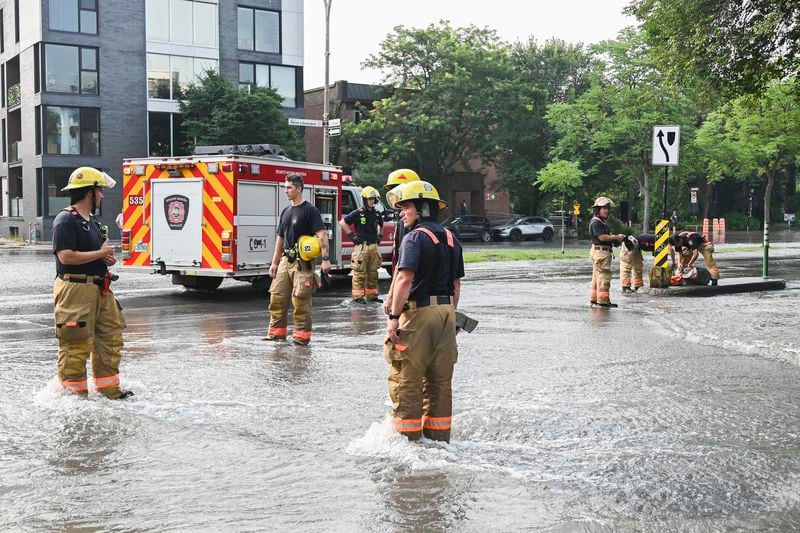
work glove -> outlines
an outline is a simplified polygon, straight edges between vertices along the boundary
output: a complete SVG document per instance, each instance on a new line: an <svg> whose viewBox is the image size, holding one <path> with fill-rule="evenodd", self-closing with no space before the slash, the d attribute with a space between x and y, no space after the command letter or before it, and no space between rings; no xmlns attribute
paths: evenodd
<svg viewBox="0 0 800 533"><path fill-rule="evenodd" d="M357 245L363 243L363 240L359 237L353 232L349 232L348 236L352 241L353 243Z"/></svg>

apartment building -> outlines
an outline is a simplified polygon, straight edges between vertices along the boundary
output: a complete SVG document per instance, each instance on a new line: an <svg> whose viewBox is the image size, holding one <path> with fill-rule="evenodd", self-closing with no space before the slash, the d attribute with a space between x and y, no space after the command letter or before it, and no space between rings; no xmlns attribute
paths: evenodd
<svg viewBox="0 0 800 533"><path fill-rule="evenodd" d="M73 168L93 165L118 178L123 158L186 154L178 102L184 89L210 68L243 89L252 84L274 87L282 97L286 116L303 118L303 0L0 0L0 128L2 135L0 171L0 235L27 237L35 230L38 239L51 239L53 217L68 204L69 198L60 192ZM121 186L107 193L100 214L116 236L113 220L123 205Z"/></svg>

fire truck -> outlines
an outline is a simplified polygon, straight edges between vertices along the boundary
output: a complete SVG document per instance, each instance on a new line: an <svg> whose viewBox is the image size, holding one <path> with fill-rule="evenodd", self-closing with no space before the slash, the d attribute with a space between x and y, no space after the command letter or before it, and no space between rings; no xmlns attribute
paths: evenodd
<svg viewBox="0 0 800 533"><path fill-rule="evenodd" d="M123 160L123 190L122 267L122 271L144 271L172 276L172 283L193 289L214 290L227 278L248 282L259 288L269 287L269 274L280 213L289 203L280 187L288 174L299 174L304 181L303 197L319 209L329 238L332 271L336 274L348 274L353 244L338 228L344 205L345 213L360 206L360 188L344 184L340 167L291 160L280 146L274 145L197 146L192 156L156 157ZM381 248L384 266L390 269L393 223L385 224Z"/></svg>

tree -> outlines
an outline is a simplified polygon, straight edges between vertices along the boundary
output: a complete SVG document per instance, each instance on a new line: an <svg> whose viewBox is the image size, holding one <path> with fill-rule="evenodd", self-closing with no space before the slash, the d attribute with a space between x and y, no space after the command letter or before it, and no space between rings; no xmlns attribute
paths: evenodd
<svg viewBox="0 0 800 533"><path fill-rule="evenodd" d="M347 123L342 134L347 137L347 156L354 161L387 160L394 166L406 166L420 170L427 177L440 179L460 169L469 169L473 160L489 160L496 155L497 148L492 139L492 131L502 120L514 100L514 79L506 45L502 43L494 31L475 27L453 28L447 22L441 21L424 29L411 29L399 26L382 42L380 51L367 59L364 66L385 71L384 84L395 89L389 97L376 101L367 118L358 124Z"/></svg>
<svg viewBox="0 0 800 533"><path fill-rule="evenodd" d="M642 26L661 66L679 81L703 82L731 94L758 94L771 80L794 76L800 72L800 3L783 0L634 0L628 10L643 22Z"/></svg>
<svg viewBox="0 0 800 533"><path fill-rule="evenodd" d="M180 103L180 109L183 116L183 128L188 138L193 140L196 145L254 144L266 143L280 144L292 158L303 159L303 141L288 124L286 117L281 111L282 98L271 88L251 86L249 91L240 91L214 71L207 71L198 84L192 85L184 92L184 96Z"/></svg>
<svg viewBox="0 0 800 533"><path fill-rule="evenodd" d="M576 162L558 160L550 163L544 168L538 172L535 184L544 192L553 192L561 195L561 202L562 222L561 226L562 240L562 254L564 250L565 228L563 217L565 200L567 195L572 193L582 187L583 179L586 174L580 169L580 165Z"/></svg>

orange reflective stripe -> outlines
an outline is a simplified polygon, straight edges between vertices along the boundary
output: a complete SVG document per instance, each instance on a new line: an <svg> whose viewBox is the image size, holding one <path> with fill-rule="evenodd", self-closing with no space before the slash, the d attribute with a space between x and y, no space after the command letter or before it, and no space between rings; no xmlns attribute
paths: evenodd
<svg viewBox="0 0 800 533"><path fill-rule="evenodd" d="M422 430L422 419L407 419L393 418L393 426L395 430L402 433L409 432L417 432Z"/></svg>
<svg viewBox="0 0 800 533"><path fill-rule="evenodd" d="M310 331L295 330L293 333L293 337L297 339L306 340L310 340L312 332Z"/></svg>
<svg viewBox="0 0 800 533"><path fill-rule="evenodd" d="M409 348L408 347L407 345L402 345L395 343L394 347L399 351L405 351Z"/></svg>
<svg viewBox="0 0 800 533"><path fill-rule="evenodd" d="M88 383L86 379L82 381L61 381L62 386L73 391L81 391L88 390Z"/></svg>
<svg viewBox="0 0 800 533"><path fill-rule="evenodd" d="M441 430L446 429L451 429L451 423L452 417L425 417L423 427L427 429Z"/></svg>
<svg viewBox="0 0 800 533"><path fill-rule="evenodd" d="M423 227L420 227L416 229L426 234L430 237L434 244L438 245L439 241L435 234L432 231L428 229Z"/></svg>
<svg viewBox="0 0 800 533"><path fill-rule="evenodd" d="M379 292L377 288L366 288L365 291L366 295L370 295L370 296L379 294Z"/></svg>
<svg viewBox="0 0 800 533"><path fill-rule="evenodd" d="M116 375L94 379L96 389L99 389L119 385L120 381L119 374Z"/></svg>
<svg viewBox="0 0 800 533"><path fill-rule="evenodd" d="M70 321L72 322L66 322L65 325L69 327L73 327L78 325L78 323L74 321Z"/></svg>
<svg viewBox="0 0 800 533"><path fill-rule="evenodd" d="M365 290L363 289L353 289L352 292L352 296L355 297L360 297L365 295Z"/></svg>
<svg viewBox="0 0 800 533"><path fill-rule="evenodd" d="M447 243L450 248L454 247L454 239L453 235L451 231L445 228L446 237L447 239Z"/></svg>
<svg viewBox="0 0 800 533"><path fill-rule="evenodd" d="M597 294L599 298L606 297L606 298L609 297L610 293L609 291L598 291Z"/></svg>
<svg viewBox="0 0 800 533"><path fill-rule="evenodd" d="M287 328L285 327L281 328L277 327L270 327L268 331L269 335L280 336L286 336L287 332Z"/></svg>

